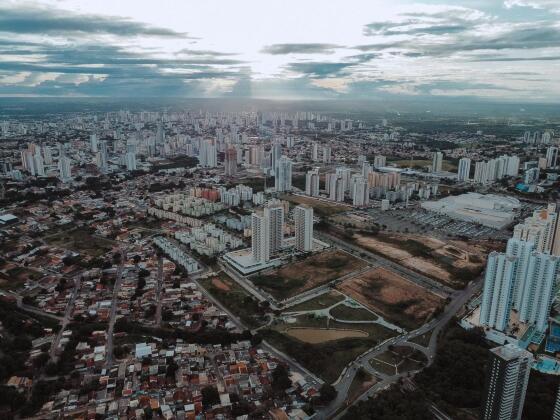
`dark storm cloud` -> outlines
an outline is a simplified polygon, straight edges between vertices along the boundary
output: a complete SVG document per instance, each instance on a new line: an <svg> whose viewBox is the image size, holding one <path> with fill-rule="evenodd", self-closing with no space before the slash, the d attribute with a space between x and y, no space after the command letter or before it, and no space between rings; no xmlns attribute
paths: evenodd
<svg viewBox="0 0 560 420"><path fill-rule="evenodd" d="M266 46L260 50L263 53L274 55L301 54L332 54L334 49L343 48L339 45L323 43L288 43L284 44L275 44Z"/></svg>
<svg viewBox="0 0 560 420"><path fill-rule="evenodd" d="M107 34L125 37L136 36L177 37L187 37L187 33L181 33L165 28L156 27L126 19L118 17L69 13L70 12L49 8L16 8L0 7L0 32L5 32L21 34L39 34L66 35L70 33Z"/></svg>

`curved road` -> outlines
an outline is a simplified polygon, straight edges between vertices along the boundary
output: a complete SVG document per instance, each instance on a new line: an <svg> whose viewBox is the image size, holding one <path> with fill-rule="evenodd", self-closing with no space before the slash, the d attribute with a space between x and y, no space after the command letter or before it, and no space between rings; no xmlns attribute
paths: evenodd
<svg viewBox="0 0 560 420"><path fill-rule="evenodd" d="M358 357L346 367L337 381L335 387L338 393L336 399L319 412L323 418L339 418L343 416L348 407L341 412L337 413L345 404L350 386L356 373L360 367L365 369L370 373L382 379L353 402L352 404L370 397L381 390L386 388L412 372L405 372L391 376L382 374L374 370L368 361L388 350L390 345L399 346L408 346L421 351L427 356L427 366L432 364L435 356L437 341L440 332L447 324L477 291L481 284L471 282L465 289L456 293L455 297L438 318L434 319L416 330L387 340ZM407 341L431 331L430 341L428 347Z"/></svg>

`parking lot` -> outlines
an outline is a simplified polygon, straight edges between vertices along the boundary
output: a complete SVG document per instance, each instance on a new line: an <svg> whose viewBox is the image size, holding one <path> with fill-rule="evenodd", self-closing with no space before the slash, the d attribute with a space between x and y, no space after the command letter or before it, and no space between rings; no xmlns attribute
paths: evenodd
<svg viewBox="0 0 560 420"><path fill-rule="evenodd" d="M442 238L465 237L476 239L508 239L512 233L504 230L498 230L470 222L455 220L447 216L428 211L420 208L407 209L398 209L383 212L377 209L368 210L369 214L378 225L385 226L388 231L418 233L429 232L431 235Z"/></svg>

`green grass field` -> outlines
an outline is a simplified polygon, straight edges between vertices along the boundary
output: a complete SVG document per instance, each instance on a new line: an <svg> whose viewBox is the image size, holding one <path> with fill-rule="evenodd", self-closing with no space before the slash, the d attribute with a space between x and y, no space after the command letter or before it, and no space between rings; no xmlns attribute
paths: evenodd
<svg viewBox="0 0 560 420"><path fill-rule="evenodd" d="M352 321L374 321L379 318L371 312L363 308L355 308L340 304L330 310L330 314L337 319L341 320Z"/></svg>
<svg viewBox="0 0 560 420"><path fill-rule="evenodd" d="M294 306L288 308L283 312L309 311L307 310L319 310L327 308L345 299L343 295L337 292L333 291L333 292L323 294L317 297Z"/></svg>

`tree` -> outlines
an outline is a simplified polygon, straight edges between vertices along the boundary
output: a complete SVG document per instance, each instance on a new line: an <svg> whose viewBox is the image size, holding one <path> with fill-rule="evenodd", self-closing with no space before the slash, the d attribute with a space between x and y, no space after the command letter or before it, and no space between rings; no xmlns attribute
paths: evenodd
<svg viewBox="0 0 560 420"><path fill-rule="evenodd" d="M326 403L333 401L336 397L337 395L337 391L332 385L325 383L321 386L320 390L320 398L321 402Z"/></svg>
<svg viewBox="0 0 560 420"><path fill-rule="evenodd" d="M272 388L276 391L283 391L291 386L291 381L289 377L289 372L286 366L282 364L279 364L272 373Z"/></svg>
<svg viewBox="0 0 560 420"><path fill-rule="evenodd" d="M209 407L213 405L220 403L220 399L218 391L215 387L211 386L206 386L208 387L204 387L201 391L202 397L202 402L204 407Z"/></svg>

